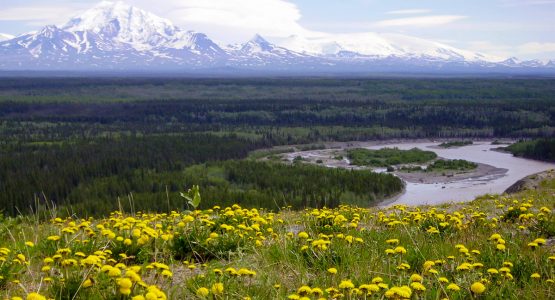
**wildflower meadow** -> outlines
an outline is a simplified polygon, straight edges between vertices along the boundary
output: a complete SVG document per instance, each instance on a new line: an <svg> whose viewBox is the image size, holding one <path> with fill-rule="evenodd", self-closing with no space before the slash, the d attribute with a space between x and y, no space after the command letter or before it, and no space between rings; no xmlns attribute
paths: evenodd
<svg viewBox="0 0 555 300"><path fill-rule="evenodd" d="M278 211L242 207L238 205L208 209L151 213L117 211L104 218L57 217L55 209L47 211L48 216L38 214L5 219L1 221L0 270L0 294L5 299L130 299L134 300L175 299L505 299L555 299L555 248L554 179L543 183L540 189L527 191L514 195L486 195L471 202L429 207L396 206L381 208L366 208L347 206L296 211L286 207ZM192 197L185 196L191 204L198 205L200 196L197 189Z"/></svg>

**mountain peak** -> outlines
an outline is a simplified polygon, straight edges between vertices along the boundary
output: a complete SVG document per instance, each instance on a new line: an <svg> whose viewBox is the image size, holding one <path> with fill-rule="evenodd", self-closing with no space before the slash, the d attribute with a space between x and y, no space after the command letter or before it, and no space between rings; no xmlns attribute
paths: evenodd
<svg viewBox="0 0 555 300"><path fill-rule="evenodd" d="M71 32L84 31L89 31L115 40L121 42L133 44L137 48L142 49L157 45L170 39L179 30L170 21L143 10L119 1L118 2L104 1L94 7L86 11L82 14L73 18L61 28Z"/></svg>
<svg viewBox="0 0 555 300"><path fill-rule="evenodd" d="M259 34L255 34L249 41L242 46L242 50L244 51L253 52L267 52L271 51L276 47L265 39L260 35Z"/></svg>
<svg viewBox="0 0 555 300"><path fill-rule="evenodd" d="M262 44L269 44L269 42L259 34L256 34L249 40L255 43Z"/></svg>
<svg viewBox="0 0 555 300"><path fill-rule="evenodd" d="M49 38L54 38L54 36L58 33L62 31L61 29L54 25L48 25L44 27L36 34L38 35Z"/></svg>
<svg viewBox="0 0 555 300"><path fill-rule="evenodd" d="M521 62L518 58L514 57L511 57L501 62L503 64L507 65L511 65L515 66L521 63Z"/></svg>

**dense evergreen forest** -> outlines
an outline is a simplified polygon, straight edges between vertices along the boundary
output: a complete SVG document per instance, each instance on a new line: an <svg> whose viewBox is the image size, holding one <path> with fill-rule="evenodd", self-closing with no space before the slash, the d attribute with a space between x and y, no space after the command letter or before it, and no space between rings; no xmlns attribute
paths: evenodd
<svg viewBox="0 0 555 300"><path fill-rule="evenodd" d="M287 79L231 80L203 79L0 79L0 136L4 140L57 140L67 138L97 137L118 134L164 134L188 131L235 132L259 138L266 138L277 144L311 142L319 140L340 140L410 137L514 137L547 136L554 134L555 80L431 79L378 79L372 80L340 79Z"/></svg>
<svg viewBox="0 0 555 300"><path fill-rule="evenodd" d="M555 138L545 138L541 139L537 139L528 141L521 141L517 143L511 145L505 148L504 149L512 153L513 155L527 158L548 161L555 162Z"/></svg>
<svg viewBox="0 0 555 300"><path fill-rule="evenodd" d="M27 211L35 206L37 201L46 205L49 200L59 205L67 205L90 201L96 206L95 201L100 194L88 198L75 194L69 198L73 191L96 179L109 178L107 188L102 192L113 200L136 190L145 190L132 179L136 171L141 174L170 172L183 170L187 166L208 161L246 158L248 152L262 145L231 137L222 137L200 134L186 134L181 136L122 137L117 139L101 138L90 141L79 141L52 143L10 144L2 147L0 154L0 198L5 213L15 214L19 211ZM171 191L183 190L185 186L174 184L170 185ZM116 201L111 201L110 209L117 208Z"/></svg>
<svg viewBox="0 0 555 300"><path fill-rule="evenodd" d="M78 78L0 78L0 204L6 214L26 213L50 201L66 208L68 213L86 211L90 214L101 213L124 206L130 209L165 210L183 206L177 194L195 181L188 168L203 163L213 169L213 162L243 159L253 150L279 145L341 141L401 138L457 138L462 140L487 137L533 138L553 136L555 131L555 81L544 79L300 79L268 79ZM292 192L291 199L276 199L279 193L288 194L284 183L252 181L242 182L232 175L233 161L217 167L224 170L224 183L215 187L205 186L206 205L229 200L221 198L231 195L248 204L271 208L288 204L298 207L322 204L313 202L318 196L335 205L338 197L343 201L362 201L366 203L399 190L396 183L368 185L372 195L360 196L356 182L342 183L339 193L332 185L329 190L318 185L324 195L316 195L314 189ZM272 166L269 174L294 178L307 186L309 176L296 177L287 172L307 172L327 179L335 170L282 169ZM252 196L251 185L261 191L260 195ZM261 170L269 166L255 164L251 168ZM388 181L380 175L371 182Z"/></svg>
<svg viewBox="0 0 555 300"><path fill-rule="evenodd" d="M206 165L192 167L186 170L185 182L200 185L210 203L216 200L225 199L223 203L231 206L235 200L256 207L277 208L285 206L290 206L296 209L307 207L336 207L341 203L367 205L401 191L403 187L402 181L393 175L385 174L379 174L368 171L359 171L340 169L333 169L300 163L289 165L284 164L252 161L228 161L221 163L213 163Z"/></svg>

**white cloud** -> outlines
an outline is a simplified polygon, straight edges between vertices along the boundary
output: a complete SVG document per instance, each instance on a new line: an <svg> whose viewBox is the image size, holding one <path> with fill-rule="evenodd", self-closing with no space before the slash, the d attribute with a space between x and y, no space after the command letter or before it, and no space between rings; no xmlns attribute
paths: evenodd
<svg viewBox="0 0 555 300"><path fill-rule="evenodd" d="M132 0L127 2L142 8L153 11L171 20L184 29L195 30L205 32L211 37L228 42L243 40L259 33L265 36L278 37L283 37L295 34L302 34L308 31L299 24L301 16L300 10L295 4L282 0L170 0L163 1L165 10L161 10L150 0Z"/></svg>
<svg viewBox="0 0 555 300"><path fill-rule="evenodd" d="M386 14L420 14L429 13L432 11L428 9L406 9L404 10L395 10L387 12Z"/></svg>
<svg viewBox="0 0 555 300"><path fill-rule="evenodd" d="M524 0L526 1L520 0L502 0L502 5L507 7L528 6L549 5L555 5L555 0Z"/></svg>
<svg viewBox="0 0 555 300"><path fill-rule="evenodd" d="M512 56L515 56L514 49L510 47L505 45L495 44L489 41L485 41L481 40L482 41L472 41L468 42L466 46L469 50L478 52L487 53L498 56L503 60L508 58Z"/></svg>
<svg viewBox="0 0 555 300"><path fill-rule="evenodd" d="M65 22L69 18L74 15L76 11L76 7L66 6L21 6L6 8L0 10L0 21L22 21L28 24L34 25L35 24L47 25L54 24L59 24Z"/></svg>
<svg viewBox="0 0 555 300"><path fill-rule="evenodd" d="M286 0L164 0L160 1L144 0L123 0L121 1L154 13L170 20L178 26L187 30L196 30L207 34L214 39L226 42L234 42L243 41L258 33L270 37L283 37L295 34L304 34L310 31L299 24L301 13L296 5ZM19 21L31 26L41 27L49 24L62 25L70 18L95 5L100 1L84 0L80 1L70 0L55 1L51 5L21 4L15 2L9 7L0 9L0 21Z"/></svg>
<svg viewBox="0 0 555 300"><path fill-rule="evenodd" d="M555 42L547 42L543 43L539 42L529 42L515 46L499 44L495 44L488 41L472 41L466 44L466 48L473 51L489 53L503 58L516 57L523 59L555 59Z"/></svg>
<svg viewBox="0 0 555 300"><path fill-rule="evenodd" d="M375 26L382 27L402 27L406 26L421 27L425 27L441 25L452 23L459 20L467 18L466 16L456 15L431 15L427 16L417 17L401 18L391 19L379 21L374 23Z"/></svg>
<svg viewBox="0 0 555 300"><path fill-rule="evenodd" d="M525 54L532 54L549 53L551 52L554 56L555 54L555 42L539 43L541 42L530 42L518 46L517 48L520 53Z"/></svg>

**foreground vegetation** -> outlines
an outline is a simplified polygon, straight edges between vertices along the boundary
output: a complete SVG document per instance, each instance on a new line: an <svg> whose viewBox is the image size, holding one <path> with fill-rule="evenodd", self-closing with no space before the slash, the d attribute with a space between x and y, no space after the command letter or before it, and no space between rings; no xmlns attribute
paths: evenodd
<svg viewBox="0 0 555 300"><path fill-rule="evenodd" d="M548 161L555 162L555 138L546 138L542 139L539 139L527 141L521 141L504 148L503 149L513 154L513 155L527 158Z"/></svg>
<svg viewBox="0 0 555 300"><path fill-rule="evenodd" d="M555 174L551 173L550 180L543 182L540 189L509 196L484 196L470 203L428 207L396 206L384 209L343 206L336 209L308 209L296 212L285 208L276 212L242 208L237 205L200 210L163 213L115 212L103 219L59 218L54 210L49 212L49 222L40 222L40 215L4 219L0 233L0 291L5 298L18 299L135 299L384 299L553 299L555 295L555 250L553 244L555 233L554 195ZM198 190L194 189L183 195L192 209L200 202Z"/></svg>

